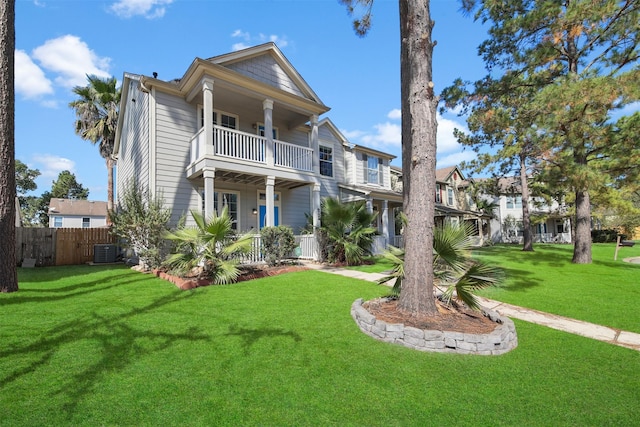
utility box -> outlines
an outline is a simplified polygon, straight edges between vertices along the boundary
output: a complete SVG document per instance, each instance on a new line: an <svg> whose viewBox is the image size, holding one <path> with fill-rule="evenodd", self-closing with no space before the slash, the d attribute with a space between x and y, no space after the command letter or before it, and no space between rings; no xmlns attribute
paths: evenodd
<svg viewBox="0 0 640 427"><path fill-rule="evenodd" d="M94 246L94 263L111 263L116 262L117 254L117 245L113 244L98 244Z"/></svg>

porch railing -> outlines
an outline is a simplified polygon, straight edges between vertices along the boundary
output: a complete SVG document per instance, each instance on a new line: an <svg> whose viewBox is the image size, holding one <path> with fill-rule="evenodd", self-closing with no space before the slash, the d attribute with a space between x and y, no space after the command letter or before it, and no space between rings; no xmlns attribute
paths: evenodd
<svg viewBox="0 0 640 427"><path fill-rule="evenodd" d="M215 125L213 131L213 155L247 161L260 164L266 164L266 138L256 135ZM276 166L311 172L313 168L313 149L277 140L274 140L274 162ZM207 153L206 140L203 127L191 138L191 154L190 158L192 163L203 157Z"/></svg>
<svg viewBox="0 0 640 427"><path fill-rule="evenodd" d="M318 250L316 240L314 235L311 234L307 235L300 235L294 236L296 247L290 255L290 258L299 259L314 260L318 260ZM250 253L243 255L240 259L242 263L255 263L264 262L264 252L262 248L261 237L259 234L253 236Z"/></svg>
<svg viewBox="0 0 640 427"><path fill-rule="evenodd" d="M214 152L216 155L260 163L265 163L265 149L266 139L257 135L247 133L218 126L214 126Z"/></svg>
<svg viewBox="0 0 640 427"><path fill-rule="evenodd" d="M274 140L274 161L277 166L287 167L303 171L312 171L313 169L312 163L313 155L313 150L307 147L304 147L289 143L277 140Z"/></svg>

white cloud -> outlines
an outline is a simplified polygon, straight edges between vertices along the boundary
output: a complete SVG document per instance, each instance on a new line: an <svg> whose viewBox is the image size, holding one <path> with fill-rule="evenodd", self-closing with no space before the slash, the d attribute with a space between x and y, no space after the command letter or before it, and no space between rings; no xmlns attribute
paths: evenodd
<svg viewBox="0 0 640 427"><path fill-rule="evenodd" d="M361 138L364 144L369 146L383 149L386 147L399 147L401 144L401 126L390 122L387 122L374 125L375 133L362 136Z"/></svg>
<svg viewBox="0 0 640 427"><path fill-rule="evenodd" d="M111 5L109 9L119 17L127 19L136 16L143 16L148 19L162 18L166 12L166 6L171 4L174 0L120 0Z"/></svg>
<svg viewBox="0 0 640 427"><path fill-rule="evenodd" d="M87 82L86 75L95 75L101 77L111 77L108 71L110 58L106 58L100 57L83 42L79 37L71 35L66 35L54 39L48 40L42 45L33 50L33 56L40 64L44 68L59 75L54 79L55 83L66 88L71 88L75 86L85 86Z"/></svg>
<svg viewBox="0 0 640 427"><path fill-rule="evenodd" d="M476 153L472 151L462 151L450 154L443 157L438 157L437 162L437 168L440 168L457 165L464 161L470 161L476 157Z"/></svg>
<svg viewBox="0 0 640 427"><path fill-rule="evenodd" d="M241 42L240 42L232 45L232 51L236 51L248 48L251 45Z"/></svg>
<svg viewBox="0 0 640 427"><path fill-rule="evenodd" d="M438 127L438 135L437 139L438 149L438 154L444 154L456 151L461 151L463 147L459 144L453 133L456 128L466 132L467 130L466 126L453 120L444 118L439 114L437 115Z"/></svg>
<svg viewBox="0 0 640 427"><path fill-rule="evenodd" d="M30 99L36 99L46 95L50 95L54 92L51 81L46 76L42 69L35 64L27 54L27 53L21 50L15 50L15 87L16 93L21 95L25 98Z"/></svg>
<svg viewBox="0 0 640 427"><path fill-rule="evenodd" d="M401 110L399 109L392 109L387 115L388 118L394 120L400 120L401 118Z"/></svg>
<svg viewBox="0 0 640 427"><path fill-rule="evenodd" d="M41 177L56 180L60 172L67 170L73 173L75 169L75 161L62 157L50 154L36 154L32 157L34 165L41 171Z"/></svg>
<svg viewBox="0 0 640 427"><path fill-rule="evenodd" d="M265 43L270 41L276 43L281 49L289 45L289 41L283 36L273 35L267 35L260 33L258 35L254 36L249 32L242 31L241 29L236 29L231 35L232 38L242 38L243 42L234 43L232 46L233 51L241 50L254 45L259 44Z"/></svg>

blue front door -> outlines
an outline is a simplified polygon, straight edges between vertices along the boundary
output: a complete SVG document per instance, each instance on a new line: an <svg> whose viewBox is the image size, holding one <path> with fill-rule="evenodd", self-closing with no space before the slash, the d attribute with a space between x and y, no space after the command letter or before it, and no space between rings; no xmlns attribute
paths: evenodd
<svg viewBox="0 0 640 427"><path fill-rule="evenodd" d="M260 205L259 208L259 228L262 229L265 225L266 210L266 206L264 205ZM275 205L274 210L274 215L275 217L274 221L274 225L277 226L279 225L279 207Z"/></svg>

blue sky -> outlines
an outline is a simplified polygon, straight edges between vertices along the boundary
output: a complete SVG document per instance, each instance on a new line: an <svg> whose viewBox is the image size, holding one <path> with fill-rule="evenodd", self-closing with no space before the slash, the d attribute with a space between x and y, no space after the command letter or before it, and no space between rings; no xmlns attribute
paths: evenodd
<svg viewBox="0 0 640 427"><path fill-rule="evenodd" d="M180 78L195 57L207 58L273 40L331 111L326 114L351 142L398 155L393 164L400 166L400 66L398 0L375 0L373 12L373 27L364 39L355 35L345 8L335 0L16 0L16 158L41 171L35 196L49 189L60 171L69 169L90 192L90 200L106 200L107 171L98 149L74 134L74 113L67 105L74 99L72 87L86 84L86 74L116 77L120 82L124 72L150 75L156 71L161 79ZM478 44L485 38L486 28L460 13L458 0L431 0L431 14L436 23L433 36L437 43L433 63L435 90L439 92L457 77L475 81L486 73L476 53ZM474 155L469 151L463 152L452 136L453 127L464 128L464 121L453 115L439 118L438 141L438 167L450 166Z"/></svg>

